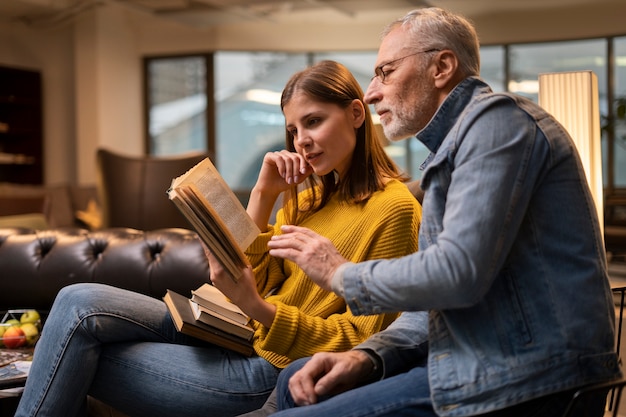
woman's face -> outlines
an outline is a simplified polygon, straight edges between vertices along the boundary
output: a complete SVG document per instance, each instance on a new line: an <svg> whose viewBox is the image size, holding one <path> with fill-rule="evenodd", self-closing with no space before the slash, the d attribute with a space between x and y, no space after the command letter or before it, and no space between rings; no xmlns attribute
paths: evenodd
<svg viewBox="0 0 626 417"><path fill-rule="evenodd" d="M365 115L363 104L359 100L355 100L345 109L335 104L316 101L303 93L297 92L283 108L287 130L293 137L294 146L297 152L304 157L307 162L318 176L323 176L335 170L342 179L349 167L356 144L356 129L362 125Z"/></svg>

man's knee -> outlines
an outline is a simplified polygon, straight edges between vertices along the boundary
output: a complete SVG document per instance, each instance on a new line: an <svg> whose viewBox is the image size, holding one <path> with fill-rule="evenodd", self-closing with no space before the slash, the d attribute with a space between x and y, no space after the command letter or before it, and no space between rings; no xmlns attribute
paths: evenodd
<svg viewBox="0 0 626 417"><path fill-rule="evenodd" d="M279 375L276 387L277 395L277 402L278 410L282 410L295 407L295 405L289 391L289 379L309 361L310 357L299 359L293 362L282 371Z"/></svg>

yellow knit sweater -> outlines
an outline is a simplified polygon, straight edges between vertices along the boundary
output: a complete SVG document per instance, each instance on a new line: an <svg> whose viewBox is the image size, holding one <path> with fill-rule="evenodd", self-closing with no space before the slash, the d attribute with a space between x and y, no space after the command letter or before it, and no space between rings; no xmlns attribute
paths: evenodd
<svg viewBox="0 0 626 417"><path fill-rule="evenodd" d="M255 272L259 294L265 295L275 288L275 294L267 296L266 300L278 308L272 325L269 329L255 321L254 348L257 354L281 369L294 360L322 351L341 351L348 350L387 326L396 318L396 314L364 316L353 316L346 306L344 300L333 293L323 290L311 281L299 267L292 262L272 257L267 253L267 244L272 235L280 233L280 226L285 223L283 213L278 211L276 224L260 235L246 251ZM353 262L358 262L371 259L400 257L418 250L418 229L421 218L421 207L403 183L392 179L384 190L377 192L363 205L340 203L335 195L324 208L307 218L300 224L330 239L345 258Z"/></svg>

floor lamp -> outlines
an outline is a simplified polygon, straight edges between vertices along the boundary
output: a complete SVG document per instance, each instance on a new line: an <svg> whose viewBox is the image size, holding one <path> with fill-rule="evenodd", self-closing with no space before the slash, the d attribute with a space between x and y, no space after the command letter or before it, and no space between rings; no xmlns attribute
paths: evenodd
<svg viewBox="0 0 626 417"><path fill-rule="evenodd" d="M591 71L577 71L573 72L547 73L539 75L539 104L559 121L570 134L579 152L596 207L602 233L604 228L602 167L600 118L597 76Z"/></svg>

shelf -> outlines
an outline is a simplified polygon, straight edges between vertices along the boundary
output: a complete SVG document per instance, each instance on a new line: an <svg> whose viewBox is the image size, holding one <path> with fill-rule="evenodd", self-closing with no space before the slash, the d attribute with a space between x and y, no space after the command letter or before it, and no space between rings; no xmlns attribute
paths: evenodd
<svg viewBox="0 0 626 417"><path fill-rule="evenodd" d="M35 157L23 154L15 154L0 152L0 165L33 165L36 161Z"/></svg>
<svg viewBox="0 0 626 417"><path fill-rule="evenodd" d="M43 162L43 125L42 78L40 72L0 66L0 182L6 182L26 184L42 184L44 171Z"/></svg>

